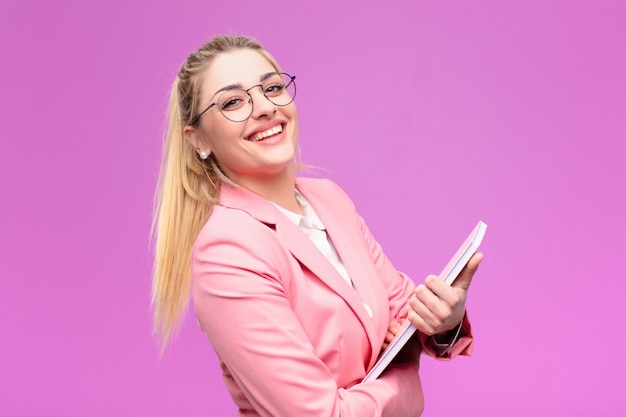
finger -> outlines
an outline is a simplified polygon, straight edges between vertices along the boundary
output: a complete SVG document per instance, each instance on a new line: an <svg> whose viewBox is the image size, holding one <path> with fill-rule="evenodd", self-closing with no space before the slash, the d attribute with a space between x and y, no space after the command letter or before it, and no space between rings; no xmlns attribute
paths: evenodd
<svg viewBox="0 0 626 417"><path fill-rule="evenodd" d="M438 277L434 275L430 275L425 279L425 283L422 284L423 288L417 287L415 292L418 299L433 313L437 316L441 317L449 313L448 311L450 306L457 302L462 295L458 290L452 288L446 284Z"/></svg>
<svg viewBox="0 0 626 417"><path fill-rule="evenodd" d="M427 324L432 329L436 329L441 325L443 316L434 312L441 309L441 301L432 292L425 290L419 291L408 301L412 311L421 318L423 322Z"/></svg>
<svg viewBox="0 0 626 417"><path fill-rule="evenodd" d="M438 297L440 303L433 303L428 307L440 318L449 315L451 309L459 303L462 302L465 297L466 291L460 291L458 288L452 287L436 276L430 276L426 278L425 283L429 290Z"/></svg>
<svg viewBox="0 0 626 417"><path fill-rule="evenodd" d="M435 328L425 321L422 316L421 316L413 310L409 310L408 318L415 328L424 334L429 336L435 333Z"/></svg>
<svg viewBox="0 0 626 417"><path fill-rule="evenodd" d="M387 331L387 333L392 334L390 335L395 336L398 332L400 327L398 323L392 321Z"/></svg>
<svg viewBox="0 0 626 417"><path fill-rule="evenodd" d="M397 334L400 328L401 327L399 322L396 320L392 320L389 325L389 327L388 331L393 335Z"/></svg>
<svg viewBox="0 0 626 417"><path fill-rule="evenodd" d="M438 298L438 302L432 302L427 305L429 311L425 312L417 305L415 306L416 310L429 325L434 328L437 333L452 328L460 319L460 315L464 313L465 306L466 291L457 288L453 288L446 284L436 276L430 276L425 279L425 284Z"/></svg>
<svg viewBox="0 0 626 417"><path fill-rule="evenodd" d="M477 251L470 259L467 264L460 273L456 280L453 282L452 287L459 287L467 290L471 283L472 279L478 268L483 258L483 254Z"/></svg>
<svg viewBox="0 0 626 417"><path fill-rule="evenodd" d="M433 275L429 275L425 280L425 284L420 284L415 288L414 293L417 299L423 303L430 308L434 306L440 302L438 295L432 290L432 282L436 280L440 281L437 276Z"/></svg>
<svg viewBox="0 0 626 417"><path fill-rule="evenodd" d="M433 311L438 310L441 302L437 296L425 284L421 284L416 287L414 296L409 300L409 304L413 310L417 313L427 322L432 325L437 326L437 317L433 313ZM437 279L436 276L431 276L426 279Z"/></svg>
<svg viewBox="0 0 626 417"><path fill-rule="evenodd" d="M441 300L449 299L450 293L455 292L450 285L447 284L441 279L437 276L433 275L429 275L425 280L424 285L437 297Z"/></svg>

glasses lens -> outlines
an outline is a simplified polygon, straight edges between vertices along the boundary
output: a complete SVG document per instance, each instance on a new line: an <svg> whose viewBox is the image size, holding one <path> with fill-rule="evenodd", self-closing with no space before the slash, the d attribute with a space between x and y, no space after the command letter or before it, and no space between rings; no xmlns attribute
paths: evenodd
<svg viewBox="0 0 626 417"><path fill-rule="evenodd" d="M219 110L225 117L232 121L238 122L246 120L250 115L252 111L252 105L250 96L244 89L233 89L224 92L220 97L218 101Z"/></svg>
<svg viewBox="0 0 626 417"><path fill-rule="evenodd" d="M273 104L280 106L284 106L290 104L295 97L296 92L295 77L292 77L284 73L278 73L271 76L263 82L262 86L264 94Z"/></svg>

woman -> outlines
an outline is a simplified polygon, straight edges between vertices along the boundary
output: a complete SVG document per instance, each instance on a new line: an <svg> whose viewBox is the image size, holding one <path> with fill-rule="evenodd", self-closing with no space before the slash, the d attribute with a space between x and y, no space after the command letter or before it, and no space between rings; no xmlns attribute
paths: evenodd
<svg viewBox="0 0 626 417"><path fill-rule="evenodd" d="M465 315L465 294L482 255L476 254L452 288L433 275L417 288L409 278L394 269L345 194L331 181L296 177L294 162L298 141L298 118L295 102L295 77L283 73L273 57L251 38L217 36L188 57L178 75L171 96L168 128L157 202L155 274L153 284L156 329L162 332L164 345L192 296L198 321L218 355L226 385L242 415L277 416L416 416L422 413L423 401L418 369L421 351L446 359L471 352L471 330ZM375 362L385 341L390 339L402 319L408 319L420 330L397 361L376 381L359 383Z"/></svg>

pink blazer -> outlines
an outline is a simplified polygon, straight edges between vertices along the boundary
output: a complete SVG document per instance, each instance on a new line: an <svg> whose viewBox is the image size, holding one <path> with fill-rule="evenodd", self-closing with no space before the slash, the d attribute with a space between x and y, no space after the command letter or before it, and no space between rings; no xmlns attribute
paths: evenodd
<svg viewBox="0 0 626 417"><path fill-rule="evenodd" d="M224 381L242 416L320 417L417 416L423 411L423 398L418 370L412 365L393 365L376 381L359 383L376 361L391 318L407 317L406 303L416 284L393 267L343 191L329 180L299 178L295 186L310 202L324 224L354 284L352 289L302 231L264 198L243 188L223 185L219 201L197 239L192 256L192 296L200 327L208 337L220 360ZM472 337L469 322L464 322L461 338L443 359L471 352ZM422 334L426 354L434 354ZM362 304L367 304L373 312L372 319Z"/></svg>

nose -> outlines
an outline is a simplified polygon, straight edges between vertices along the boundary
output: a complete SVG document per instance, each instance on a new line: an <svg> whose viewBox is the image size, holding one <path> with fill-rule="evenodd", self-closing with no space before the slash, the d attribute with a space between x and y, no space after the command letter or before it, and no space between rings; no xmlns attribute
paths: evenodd
<svg viewBox="0 0 626 417"><path fill-rule="evenodd" d="M269 100L263 93L262 86L260 85L254 87L247 91L252 99L252 104L253 108L252 112L251 117L256 118L260 118L265 116L269 116L276 112L276 105Z"/></svg>

